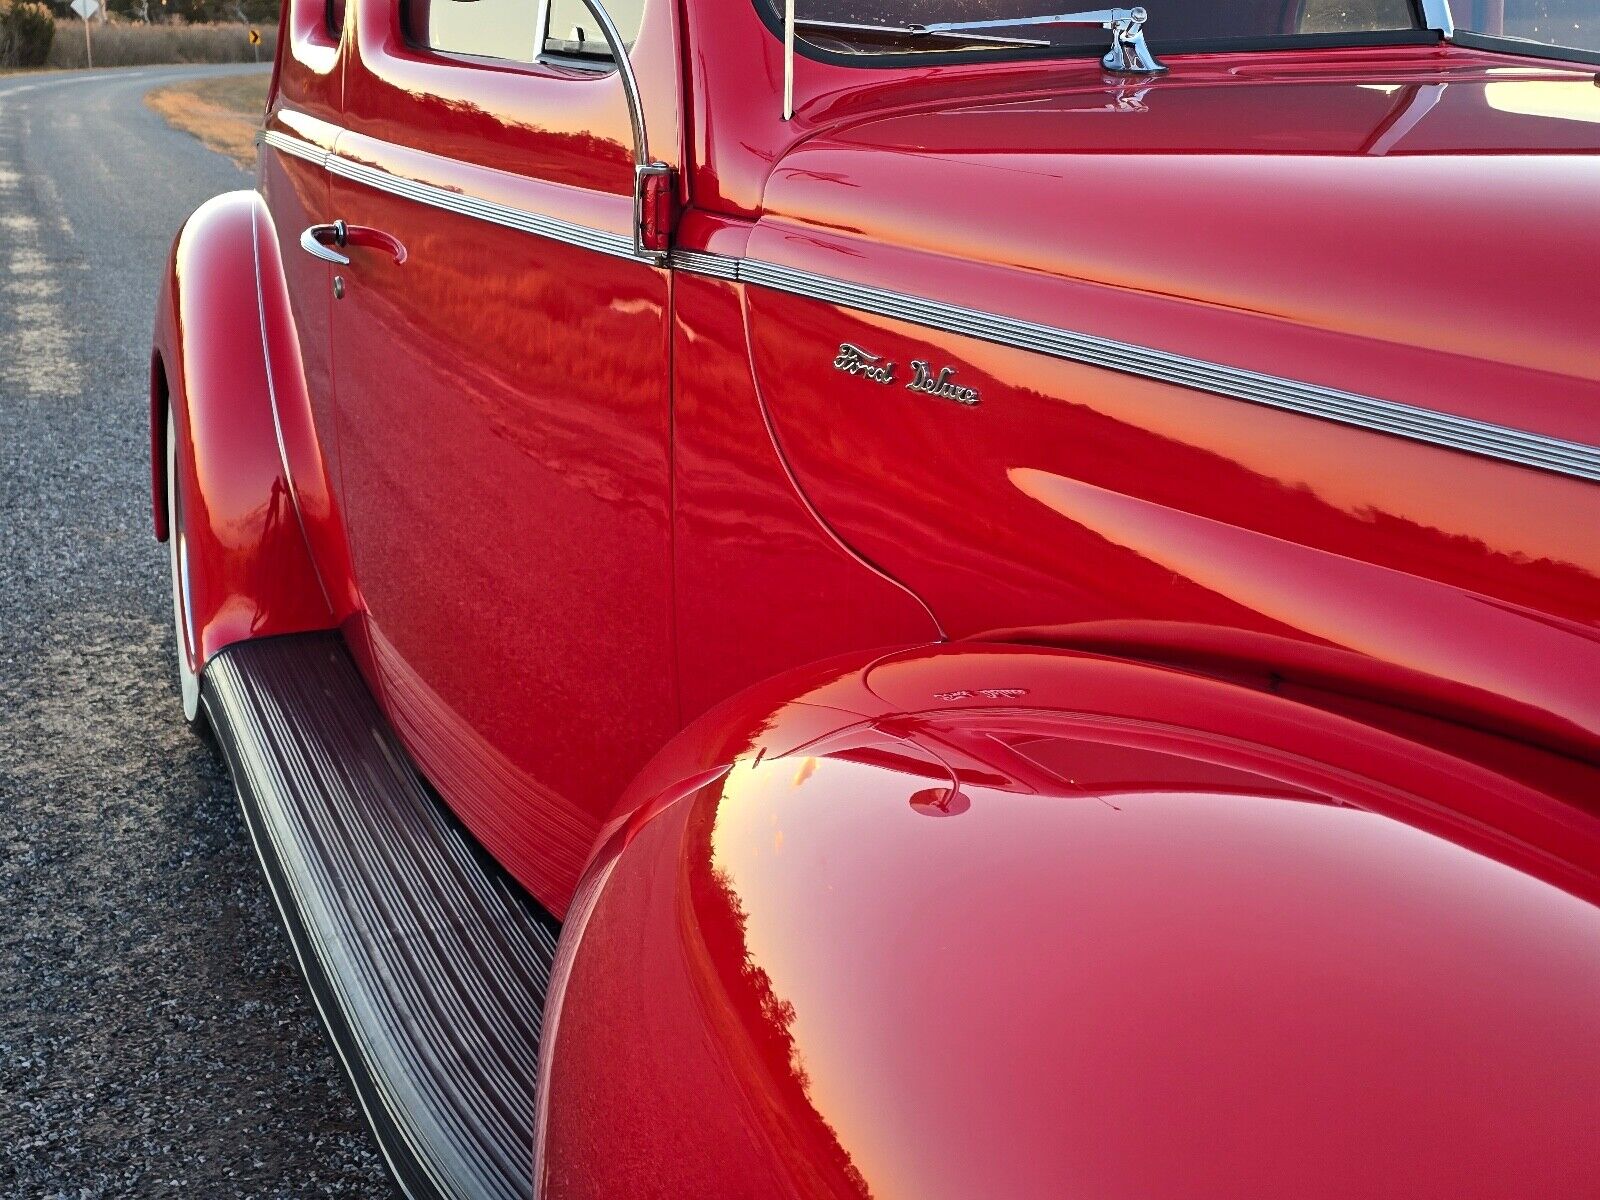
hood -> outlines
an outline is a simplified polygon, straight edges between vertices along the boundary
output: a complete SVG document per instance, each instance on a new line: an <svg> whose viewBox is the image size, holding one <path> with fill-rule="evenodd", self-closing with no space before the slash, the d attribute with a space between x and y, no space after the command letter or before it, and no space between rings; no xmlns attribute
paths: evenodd
<svg viewBox="0 0 1600 1200"><path fill-rule="evenodd" d="M1053 86L986 95L936 95L890 112L844 114L781 158L769 180L764 203L768 221L957 259L1296 324L1317 331L1430 349L1543 376L1518 425L1579 441L1600 441L1595 395L1593 272L1600 257L1600 98L1593 71L1448 48L1344 52L1316 58L1172 59L1170 73L1153 81L1116 81L1052 64Z"/></svg>

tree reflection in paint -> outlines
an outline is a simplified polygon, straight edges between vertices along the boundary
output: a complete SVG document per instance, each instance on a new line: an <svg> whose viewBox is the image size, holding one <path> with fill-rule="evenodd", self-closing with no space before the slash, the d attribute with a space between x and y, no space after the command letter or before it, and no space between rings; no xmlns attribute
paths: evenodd
<svg viewBox="0 0 1600 1200"><path fill-rule="evenodd" d="M760 1133L781 1165L794 1196L869 1200L872 1191L833 1128L811 1101L810 1081L793 1034L795 1007L776 993L770 975L753 958L747 940L748 916L729 876L714 860L712 837L722 789L708 789L694 803L684 832L683 883L678 895L687 898L687 910L681 913L690 972L714 1031L750 1103Z"/></svg>

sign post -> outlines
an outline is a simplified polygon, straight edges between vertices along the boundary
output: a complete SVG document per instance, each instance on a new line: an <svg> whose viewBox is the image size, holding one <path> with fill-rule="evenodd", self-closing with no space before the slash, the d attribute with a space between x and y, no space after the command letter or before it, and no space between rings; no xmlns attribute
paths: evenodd
<svg viewBox="0 0 1600 1200"><path fill-rule="evenodd" d="M255 61L259 64L259 49L262 40L261 35L258 30L252 27L248 32L248 42L252 48Z"/></svg>
<svg viewBox="0 0 1600 1200"><path fill-rule="evenodd" d="M70 8L83 19L85 33L86 55L86 63L88 67L93 68L92 45L89 20L99 8L99 0L72 0Z"/></svg>

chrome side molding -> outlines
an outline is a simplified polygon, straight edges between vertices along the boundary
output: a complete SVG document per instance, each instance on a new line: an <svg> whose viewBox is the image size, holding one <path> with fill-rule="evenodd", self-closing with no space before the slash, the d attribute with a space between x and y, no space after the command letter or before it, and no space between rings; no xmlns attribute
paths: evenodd
<svg viewBox="0 0 1600 1200"><path fill-rule="evenodd" d="M1112 339L873 287L754 259L736 259L699 252L673 252L671 266L684 271L757 286L979 340L1406 439L1592 482L1600 482L1600 447L1182 355Z"/></svg>
<svg viewBox="0 0 1600 1200"><path fill-rule="evenodd" d="M314 163L319 166L325 166L330 152L301 139L275 131L258 130L255 135L255 143L259 146L264 145L294 157Z"/></svg>
<svg viewBox="0 0 1600 1200"><path fill-rule="evenodd" d="M673 173L669 165L651 157L641 93L626 45L617 27L600 0L582 0L598 24L617 68L628 108L633 145L634 172L632 253L661 265L665 264L669 231L659 209L663 194L670 198Z"/></svg>
<svg viewBox="0 0 1600 1200"><path fill-rule="evenodd" d="M416 202L596 252L732 282L759 286L951 333L1300 414L1592 482L1600 482L1600 447L1181 355L1152 348L888 290L758 260L690 250L638 252L637 238L581 225L408 179L325 151L280 133L263 133L256 140L288 154L317 163L330 172Z"/></svg>
<svg viewBox="0 0 1600 1200"><path fill-rule="evenodd" d="M396 175L333 153L326 159L325 168L331 173L375 189L439 209L615 257L636 258L633 239L624 235L577 224ZM648 262L658 262L657 255L644 256Z"/></svg>
<svg viewBox="0 0 1600 1200"><path fill-rule="evenodd" d="M321 166L336 175L438 208L558 240L609 255L638 258L665 267L669 246L674 173L670 165L651 156L640 87L624 39L600 0L582 0L600 28L614 62L628 109L633 161L633 214L631 239L454 192L378 170L279 131L257 131L254 142ZM349 261L311 238L307 230L300 243L308 253L342 265Z"/></svg>

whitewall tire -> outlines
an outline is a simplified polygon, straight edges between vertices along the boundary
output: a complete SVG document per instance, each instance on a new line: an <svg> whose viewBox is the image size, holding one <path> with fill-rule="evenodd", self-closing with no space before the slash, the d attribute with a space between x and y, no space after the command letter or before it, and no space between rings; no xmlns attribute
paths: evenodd
<svg viewBox="0 0 1600 1200"><path fill-rule="evenodd" d="M177 474L178 433L174 415L169 407L166 428L166 490L169 555L171 570L177 670L185 719L192 724L199 724L200 676L191 666L193 638L188 619L190 596L188 550L182 519L183 509Z"/></svg>

